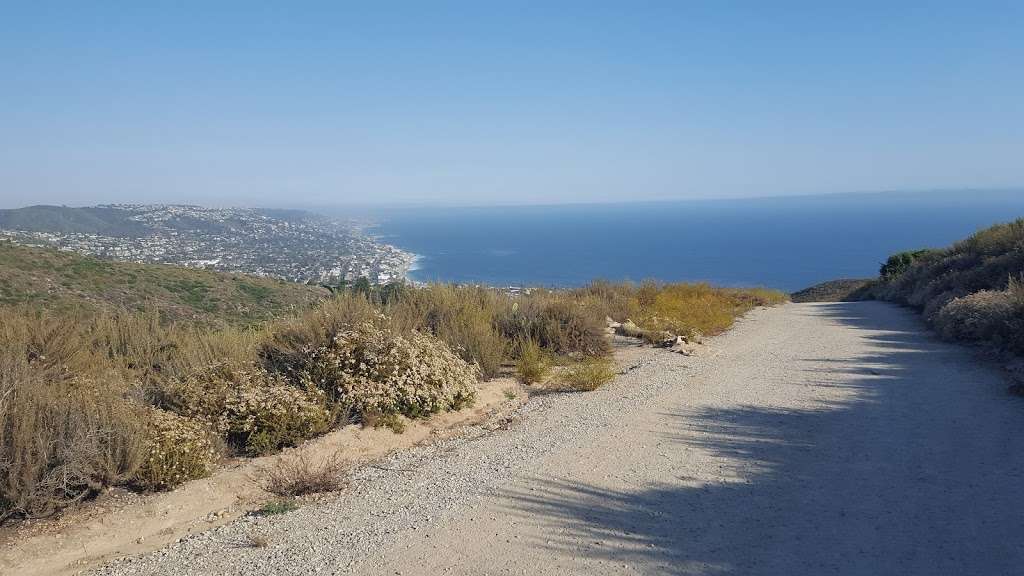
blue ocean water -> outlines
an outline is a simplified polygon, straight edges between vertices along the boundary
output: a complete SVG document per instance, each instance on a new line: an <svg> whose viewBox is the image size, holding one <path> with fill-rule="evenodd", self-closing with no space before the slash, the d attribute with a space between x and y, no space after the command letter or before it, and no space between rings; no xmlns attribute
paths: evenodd
<svg viewBox="0 0 1024 576"><path fill-rule="evenodd" d="M622 280L708 281L723 286L766 286L791 291L834 278L874 276L885 257L899 250L945 246L993 223L1024 217L1024 190L1016 191L854 194L760 199L513 207L392 209L379 213L381 223L374 231L383 240L422 256L411 276L417 281L449 281L495 285L579 286L595 278Z"/></svg>

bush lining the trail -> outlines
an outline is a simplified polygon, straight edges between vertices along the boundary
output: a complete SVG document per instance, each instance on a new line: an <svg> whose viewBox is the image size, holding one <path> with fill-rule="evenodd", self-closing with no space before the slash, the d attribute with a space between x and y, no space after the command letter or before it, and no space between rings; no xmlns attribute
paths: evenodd
<svg viewBox="0 0 1024 576"><path fill-rule="evenodd" d="M1024 354L1024 218L984 229L945 249L920 251L899 274L883 277L873 291L876 297L914 307L922 311L924 318L944 339L982 343L1017 354Z"/></svg>
<svg viewBox="0 0 1024 576"><path fill-rule="evenodd" d="M412 418L429 415L441 411L458 409L474 401L478 370L453 353L444 343L432 336L414 331L406 335L397 334L389 328L364 323L354 328L338 333L328 345L309 351L306 360L296 374L300 386L308 390L320 389L335 401L351 407L356 414L374 412L383 415L397 413Z"/></svg>
<svg viewBox="0 0 1024 576"><path fill-rule="evenodd" d="M204 477L211 473L218 456L214 435L207 424L199 420L156 409L152 409L148 416L148 426L146 436L147 452L134 480L137 485L150 490L159 490L171 488L187 481Z"/></svg>

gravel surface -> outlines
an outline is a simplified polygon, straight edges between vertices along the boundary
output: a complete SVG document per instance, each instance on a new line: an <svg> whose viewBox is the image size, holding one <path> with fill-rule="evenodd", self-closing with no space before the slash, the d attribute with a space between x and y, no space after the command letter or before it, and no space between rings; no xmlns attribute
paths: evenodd
<svg viewBox="0 0 1024 576"><path fill-rule="evenodd" d="M245 518L144 557L122 559L96 572L103 575L328 574L1016 574L1024 564L1024 501L1018 493L1024 471L1024 453L1016 444L1024 435L1024 402L1006 395L1003 376L962 348L934 341L911 313L885 303L795 304L751 313L727 334L712 340L710 353L692 358L657 350L630 351L628 370L608 387L589 393L548 395L531 400L503 430L469 429L463 437L404 452L354 474L351 489L336 497L280 516ZM253 547L253 536L266 538L267 547Z"/></svg>

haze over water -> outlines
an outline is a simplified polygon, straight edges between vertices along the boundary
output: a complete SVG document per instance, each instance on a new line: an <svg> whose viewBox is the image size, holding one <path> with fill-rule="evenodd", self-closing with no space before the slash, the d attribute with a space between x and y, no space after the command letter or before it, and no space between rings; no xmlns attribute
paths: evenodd
<svg viewBox="0 0 1024 576"><path fill-rule="evenodd" d="M760 285L793 291L821 281L845 277L872 277L888 254L902 250L945 246L983 227L1024 216L1024 190L858 194L730 200L508 207L418 208L394 209L381 213L382 223L374 230L383 240L421 255L418 268L411 273L414 280L507 285L576 286L597 278L625 280L707 281L725 286Z"/></svg>

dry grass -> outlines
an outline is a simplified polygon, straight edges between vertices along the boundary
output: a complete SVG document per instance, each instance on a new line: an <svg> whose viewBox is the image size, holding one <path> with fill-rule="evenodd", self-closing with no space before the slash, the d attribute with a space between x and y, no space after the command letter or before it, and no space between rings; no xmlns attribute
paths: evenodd
<svg viewBox="0 0 1024 576"><path fill-rule="evenodd" d="M303 454L278 458L276 465L268 470L264 488L269 492L282 497L293 497L339 491L346 485L345 474L347 468L340 456L336 455L324 458L316 458Z"/></svg>
<svg viewBox="0 0 1024 576"><path fill-rule="evenodd" d="M258 509L252 514L259 516L267 516L283 514L296 510L300 507L299 504L295 498L288 497L284 498L279 498L268 502Z"/></svg>
<svg viewBox="0 0 1024 576"><path fill-rule="evenodd" d="M597 283L576 292L591 297L590 303L602 313L619 322L632 320L638 328L638 334L655 343L670 335L690 336L695 334L714 335L727 330L739 316L755 307L776 305L786 301L787 295L778 291L759 288L742 289L718 288L702 283L663 283L647 281L639 285L627 284Z"/></svg>

